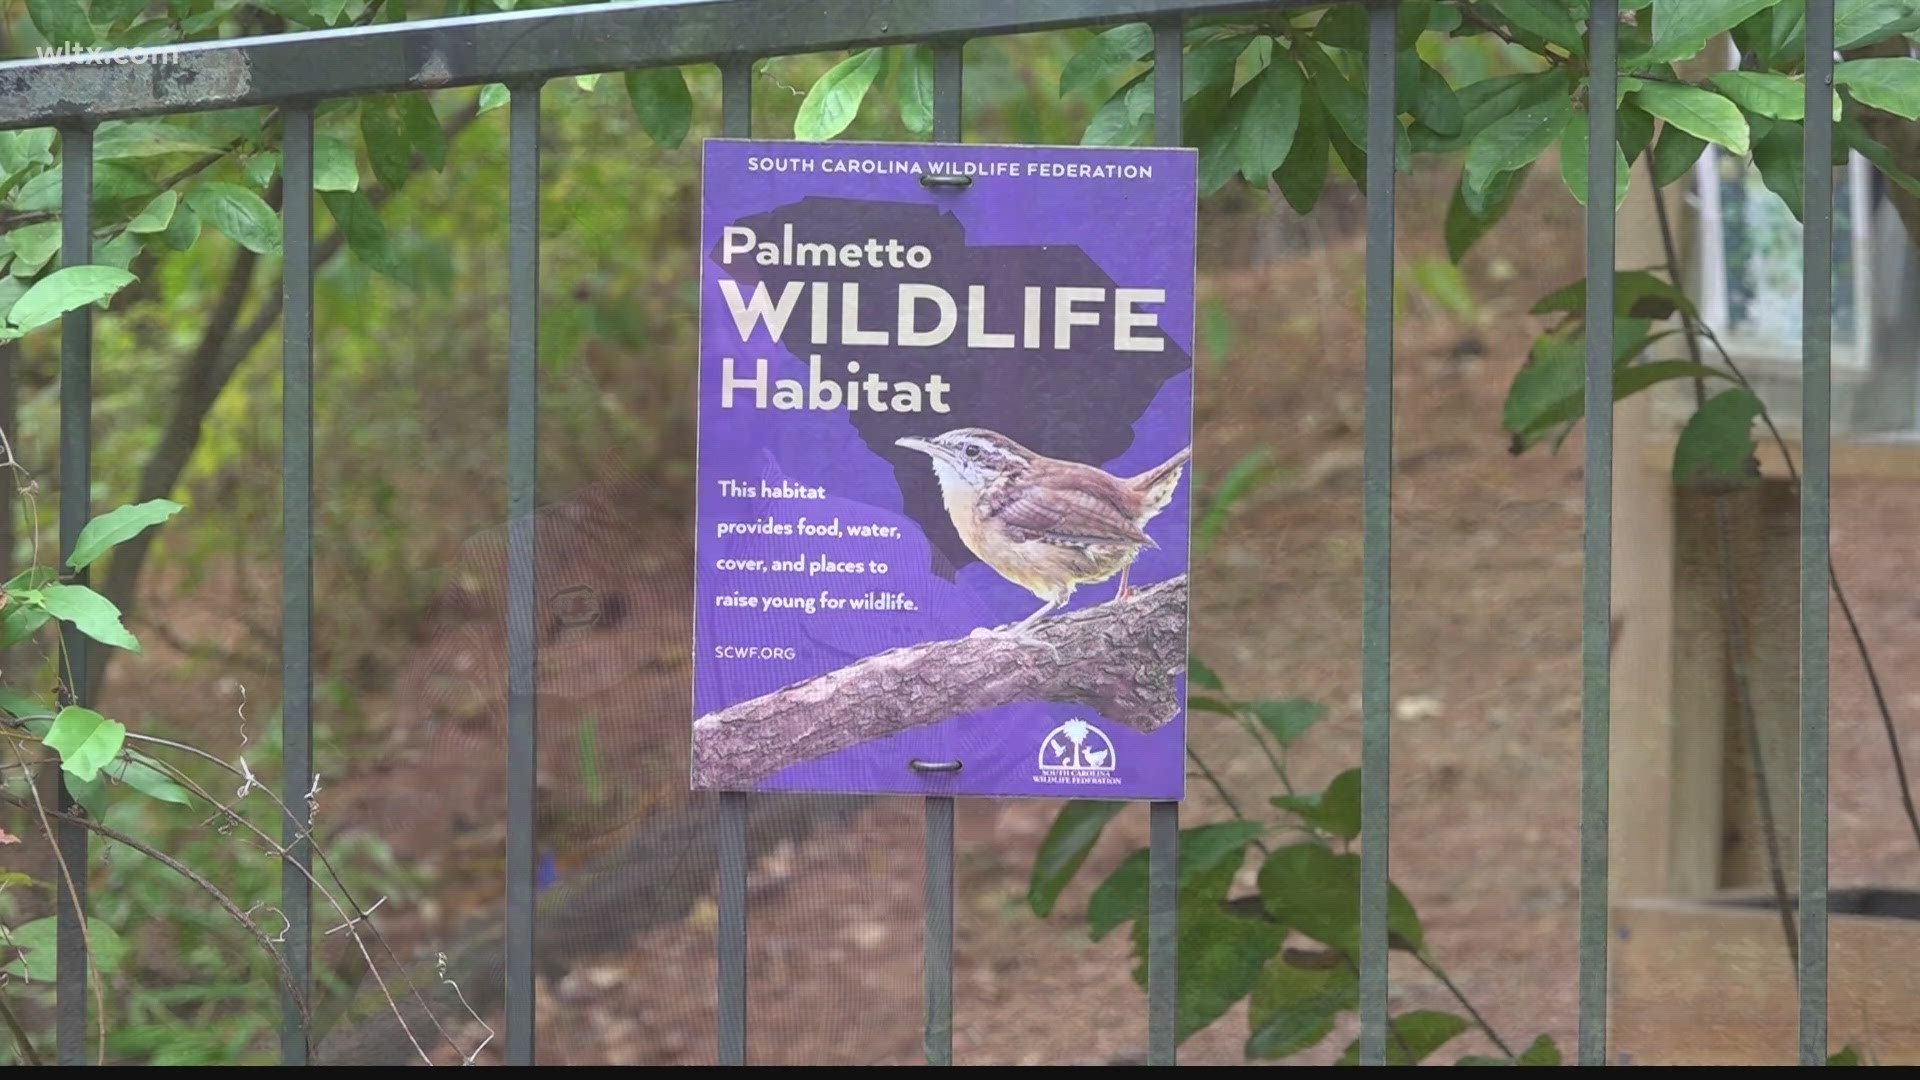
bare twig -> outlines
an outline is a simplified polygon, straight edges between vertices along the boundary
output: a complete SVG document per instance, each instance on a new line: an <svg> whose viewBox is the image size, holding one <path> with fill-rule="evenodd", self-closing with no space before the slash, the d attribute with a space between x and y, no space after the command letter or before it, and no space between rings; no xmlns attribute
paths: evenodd
<svg viewBox="0 0 1920 1080"><path fill-rule="evenodd" d="M1197 767L1225 804L1236 820L1246 822L1251 820L1242 811L1237 802L1189 743L1186 751L1189 758ZM1252 843L1264 854L1271 853L1261 838L1255 837Z"/></svg>
<svg viewBox="0 0 1920 1080"><path fill-rule="evenodd" d="M25 786L31 796L31 808L34 812L43 837L55 857L61 881L76 912L95 1001L96 1014L100 1017L97 1054L98 1064L105 1065L105 1002L85 906L79 895L73 870L68 863L53 830L50 817L66 817L62 811L47 809L40 795L38 784L30 769L26 769L28 778ZM17 741L8 740L24 769L28 763ZM27 804L19 801L13 796L0 793L6 799L26 808Z"/></svg>
<svg viewBox="0 0 1920 1080"><path fill-rule="evenodd" d="M1414 955L1424 968L1443 984L1474 1022L1488 1037L1505 1057L1516 1060L1516 1054L1440 966L1422 950L1415 950Z"/></svg>
<svg viewBox="0 0 1920 1080"><path fill-rule="evenodd" d="M58 810L44 810L49 817L78 825L105 838L124 845L157 862L185 878L217 903L245 929L249 932L274 961L300 1012L303 1022L310 1017L308 1002L282 956L259 926L223 891L206 877L164 852L87 816ZM27 802L9 793L0 793L0 800L24 808ZM102 1029L105 1018L102 1012Z"/></svg>
<svg viewBox="0 0 1920 1080"><path fill-rule="evenodd" d="M290 858L289 849L217 798L172 763L156 758L157 764L173 778L218 809L216 816L238 824L259 839L269 853L298 870L350 928L349 932L406 1035L423 1059L427 1059L357 929L358 924L366 927L385 956L400 973L408 989L439 1034L456 1051L466 1055L433 1010L370 915L379 904L362 908L322 845L305 835L312 844L312 851L332 883L331 887L309 868ZM207 761L243 781L243 793L260 792L285 816L291 813L287 805L271 788L258 782L244 762L238 767L200 748L188 744L129 731L126 738L179 751ZM306 797L311 798L320 785L317 776Z"/></svg>

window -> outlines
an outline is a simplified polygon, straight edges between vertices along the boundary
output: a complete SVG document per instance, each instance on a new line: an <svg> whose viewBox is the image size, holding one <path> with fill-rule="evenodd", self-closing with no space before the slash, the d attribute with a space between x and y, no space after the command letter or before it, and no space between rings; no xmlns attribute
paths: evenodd
<svg viewBox="0 0 1920 1080"><path fill-rule="evenodd" d="M1782 427L1797 427L1800 410L1802 228L1780 197L1768 189L1752 164L1709 146L1695 167L1688 204L1692 212L1692 286L1704 319L1750 378ZM1916 301L1920 301L1920 271L1913 245L1888 197L1885 178L1857 154L1835 172L1833 278L1833 419L1835 435L1920 438L1920 344L1916 344Z"/></svg>

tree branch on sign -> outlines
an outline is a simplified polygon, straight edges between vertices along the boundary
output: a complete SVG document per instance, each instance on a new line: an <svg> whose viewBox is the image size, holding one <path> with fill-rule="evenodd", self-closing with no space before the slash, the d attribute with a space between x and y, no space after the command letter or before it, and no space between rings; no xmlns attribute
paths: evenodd
<svg viewBox="0 0 1920 1080"><path fill-rule="evenodd" d="M1147 733L1172 721L1180 713L1173 676L1186 668L1188 578L1183 575L1110 602L1047 620L1020 634L1004 627L966 637L895 649L703 717L695 722L695 787L749 787L787 767L866 742L971 713L1023 701L1072 702L1098 711L1105 719Z"/></svg>

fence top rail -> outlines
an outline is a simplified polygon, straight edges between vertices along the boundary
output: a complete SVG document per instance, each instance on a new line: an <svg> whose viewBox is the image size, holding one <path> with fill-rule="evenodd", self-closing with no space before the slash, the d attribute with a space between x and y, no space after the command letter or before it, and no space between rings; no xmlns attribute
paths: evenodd
<svg viewBox="0 0 1920 1080"><path fill-rule="evenodd" d="M90 123L109 119L292 103L387 92L531 81L598 72L938 40L949 40L1086 25L1312 6L1326 0L852 0L626 0L615 2L164 46L142 50L141 62L85 61L85 53L0 62L0 130Z"/></svg>

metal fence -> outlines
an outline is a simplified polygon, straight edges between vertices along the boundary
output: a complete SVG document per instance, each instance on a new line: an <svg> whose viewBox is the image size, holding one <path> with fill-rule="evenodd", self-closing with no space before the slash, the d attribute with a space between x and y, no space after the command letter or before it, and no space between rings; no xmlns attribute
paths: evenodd
<svg viewBox="0 0 1920 1080"><path fill-rule="evenodd" d="M846 48L930 42L935 47L935 140L961 140L962 47L968 38L1145 20L1155 28L1155 142L1180 144L1183 20L1197 15L1324 6L1329 0L822 0L632 0L628 2L183 45L173 63L139 70L45 60L0 63L0 130L57 126L62 143L62 266L91 261L92 126L102 120L270 104L284 110L284 659L285 835L294 859L310 864L302 799L312 768L313 115L324 99L505 82L510 98L510 310L507 443L509 707L504 1039L507 1062L531 1065L534 1056L535 850L535 578L540 102L543 81L576 74L712 62L723 72L723 133L749 137L753 64L760 58ZM1828 610L1832 188L1834 0L1806 0L1803 469L1800 487L1800 647L1799 1042L1801 1064L1824 1065L1827 1051ZM1364 508L1363 796L1360 988L1361 1064L1385 1064L1388 1034L1388 902L1393 412L1394 156L1398 0L1345 0L1369 11ZM1579 1063L1606 1063L1614 324L1587 319L1580 892ZM747 1012L747 809L751 794L722 795L719 903L719 1062L745 1063ZM950 798L926 799L925 1054L930 1065L951 1063L954 806ZM1174 1064L1178 804L1151 806L1149 1061ZM60 549L65 558L89 515L91 307L62 316ZM60 1063L81 1064L86 1051L87 969L75 902L60 891L57 1044ZM1592 0L1590 147L1616 141L1618 0ZM1613 311L1614 201L1595 197L1586 208L1587 311ZM282 867L288 962L300 983L310 986L311 888L299 870ZM286 1064L306 1064L310 1045L291 996L285 1001L281 1043ZM86 832L63 823L58 840L68 865L85 865ZM1613 154L1588 154L1588 191L1612 189ZM68 634L74 687L87 687L88 640Z"/></svg>

